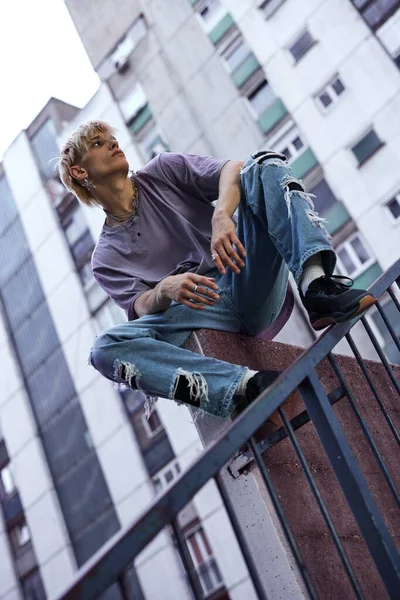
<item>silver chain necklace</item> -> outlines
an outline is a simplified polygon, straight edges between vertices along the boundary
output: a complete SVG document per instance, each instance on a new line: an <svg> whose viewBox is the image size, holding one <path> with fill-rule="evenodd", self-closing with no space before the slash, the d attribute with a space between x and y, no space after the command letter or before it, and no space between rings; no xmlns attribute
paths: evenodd
<svg viewBox="0 0 400 600"><path fill-rule="evenodd" d="M130 221L134 221L138 218L139 214L139 200L138 187L137 183L134 179L134 174L132 174L130 178L132 183L133 189L132 205L133 205L132 211L124 215L118 215L110 213L103 208L106 215L114 220L119 223L126 223Z"/></svg>

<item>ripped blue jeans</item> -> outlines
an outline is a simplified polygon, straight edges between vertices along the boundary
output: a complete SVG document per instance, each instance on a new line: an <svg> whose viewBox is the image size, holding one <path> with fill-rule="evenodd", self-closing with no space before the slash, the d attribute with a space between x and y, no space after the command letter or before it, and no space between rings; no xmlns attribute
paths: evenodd
<svg viewBox="0 0 400 600"><path fill-rule="evenodd" d="M325 272L332 275L336 258L322 223L314 209L311 197L305 193L301 184L294 176L283 155L265 152L263 156L253 155L245 164L241 173L242 196L237 215L237 235L246 248L246 265L239 276L228 270L224 276L215 270L206 274L215 277L221 299L217 304L202 311L196 311L174 301L164 313L152 314L116 326L98 335L91 350L90 363L108 379L140 389L150 396L181 400L176 394L181 377L185 378L193 403L202 409L217 416L226 417L233 412L238 401L235 391L247 368L194 353L182 347L192 331L203 328L240 333L256 336L274 322L279 314L285 300L289 270L299 284L304 262L314 254L322 252Z"/></svg>

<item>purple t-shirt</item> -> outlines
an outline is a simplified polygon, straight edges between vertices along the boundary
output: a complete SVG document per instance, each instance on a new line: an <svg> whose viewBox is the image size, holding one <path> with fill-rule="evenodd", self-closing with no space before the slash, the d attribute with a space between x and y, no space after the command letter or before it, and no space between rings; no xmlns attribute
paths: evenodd
<svg viewBox="0 0 400 600"><path fill-rule="evenodd" d="M110 228L105 223L92 256L92 268L95 279L106 292L126 313L130 321L137 318L133 304L141 294L153 288L165 277L189 271L202 275L214 268L210 252L211 230L211 220L214 208L211 203L218 198L220 170L227 161L195 155L174 153L162 153L137 172L135 177L139 190L139 216L136 222Z"/></svg>

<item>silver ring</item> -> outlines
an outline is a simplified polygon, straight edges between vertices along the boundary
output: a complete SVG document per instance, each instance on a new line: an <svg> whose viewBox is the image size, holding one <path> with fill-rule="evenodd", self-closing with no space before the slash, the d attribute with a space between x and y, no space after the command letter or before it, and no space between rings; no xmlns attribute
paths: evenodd
<svg viewBox="0 0 400 600"><path fill-rule="evenodd" d="M215 261L217 256L219 255L217 254L213 254L211 255L212 261Z"/></svg>
<svg viewBox="0 0 400 600"><path fill-rule="evenodd" d="M199 286L200 285L196 284L193 290L193 293L196 293Z"/></svg>

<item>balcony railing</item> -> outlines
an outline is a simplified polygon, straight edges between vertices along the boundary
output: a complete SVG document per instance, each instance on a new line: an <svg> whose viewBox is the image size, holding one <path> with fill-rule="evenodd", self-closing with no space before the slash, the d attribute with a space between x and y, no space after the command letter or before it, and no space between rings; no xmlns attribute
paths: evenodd
<svg viewBox="0 0 400 600"><path fill-rule="evenodd" d="M345 541L338 533L324 498L317 485L314 470L307 460L295 431L311 420L334 473L343 493L341 515L349 516L358 526L359 536L365 543L365 551L375 564L380 580L390 599L398 599L400 587L400 556L383 514L378 508L376 488L372 494L360 466L360 456L356 459L332 405L345 396L360 426L360 436L373 455L378 466L375 476L381 476L379 489L385 487L385 491L399 510L400 498L395 482L397 474L390 471L369 426L359 410L350 387L332 350L343 339L347 339L360 370L360 375L370 390L387 427L387 433L399 451L400 437L393 414L387 408L371 375L371 368L362 357L351 331L357 321L361 322L380 359L379 367L388 378L392 395L400 396L399 370L389 364L373 333L367 319L363 316L347 324L338 325L328 330L285 371L268 391L264 393L234 421L225 434L199 457L189 469L164 493L156 497L153 502L132 525L117 533L77 574L74 580L60 598L64 600L96 598L117 580L123 597L127 600L131 598L124 574L138 555L164 527L171 525L195 600L203 599L204 592L179 525L178 514L211 479L216 482L258 598L266 599L268 594L262 583L249 547L233 509L231 500L226 491L220 472L247 442L267 490L308 595L311 599L324 598L316 589L310 570L311 565L304 560L270 473L263 461L267 452L284 438L289 442L313 496L333 546L336 550L354 597L359 599L377 597L366 594L364 582L358 580L355 567L344 549ZM400 261L398 261L369 288L379 298L384 294L389 294L399 314ZM280 407L284 401L295 389L299 391L306 410L290 422ZM315 369L327 357L339 386L327 395ZM254 435L275 410L278 410L284 426L266 439L257 442ZM377 307L396 346L400 350L399 338L378 302Z"/></svg>

